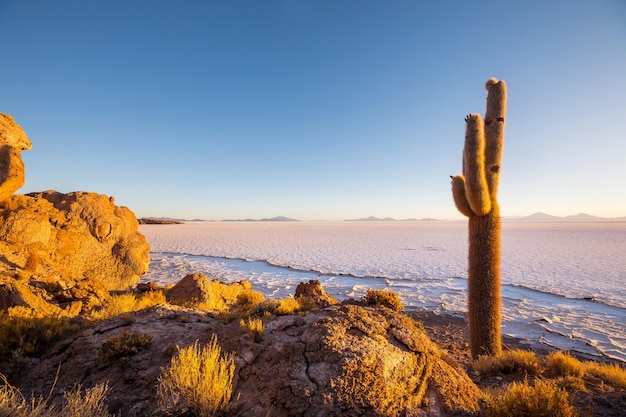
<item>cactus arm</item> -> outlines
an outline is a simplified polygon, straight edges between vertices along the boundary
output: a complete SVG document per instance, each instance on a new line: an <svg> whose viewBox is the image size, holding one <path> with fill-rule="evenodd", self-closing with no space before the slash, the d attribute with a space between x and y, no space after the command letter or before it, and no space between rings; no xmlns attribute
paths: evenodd
<svg viewBox="0 0 626 417"><path fill-rule="evenodd" d="M502 153L504 141L504 129L506 113L506 102L507 96L506 85L504 81L499 81L492 78L487 81L486 88L488 93L485 117L485 138L486 142L485 153L486 172L491 196L494 202L497 194L501 164Z"/></svg>
<svg viewBox="0 0 626 417"><path fill-rule="evenodd" d="M465 186L466 196L472 211L476 215L483 216L491 211L491 199L485 171L485 139L483 125L483 121L479 114L472 114L465 117L466 125L466 129L465 144L463 154L463 159L464 175L466 179Z"/></svg>
<svg viewBox="0 0 626 417"><path fill-rule="evenodd" d="M473 211L472 211L466 196L465 185L465 179L463 175L457 175L452 178L452 186L453 198L456 206L459 211L465 216L470 217L474 215Z"/></svg>

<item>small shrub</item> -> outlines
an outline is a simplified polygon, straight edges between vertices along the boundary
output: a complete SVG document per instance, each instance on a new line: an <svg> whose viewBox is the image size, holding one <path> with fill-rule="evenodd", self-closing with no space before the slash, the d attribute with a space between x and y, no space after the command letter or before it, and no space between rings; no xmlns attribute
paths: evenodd
<svg viewBox="0 0 626 417"><path fill-rule="evenodd" d="M60 417L107 417L111 416L105 404L106 395L109 389L107 384L99 384L89 389L86 389L84 395L81 392L81 386L77 385L70 391L64 393L64 397L65 403L61 411Z"/></svg>
<svg viewBox="0 0 626 417"><path fill-rule="evenodd" d="M37 315L30 309L23 307L11 307L6 314L0 314L0 358L12 352L16 352L27 356L34 355L41 353L53 342L75 328L69 324L68 318L63 318Z"/></svg>
<svg viewBox="0 0 626 417"><path fill-rule="evenodd" d="M249 289L246 289L237 296L237 300L236 305L239 307L246 309L250 309L254 307L264 301L263 294L258 291L253 290Z"/></svg>
<svg viewBox="0 0 626 417"><path fill-rule="evenodd" d="M565 377L560 377L555 380L556 384L561 388L568 390L572 390L582 392L588 392L587 388L584 381L582 377L576 376L563 376Z"/></svg>
<svg viewBox="0 0 626 417"><path fill-rule="evenodd" d="M585 373L585 365L580 361L567 353L559 351L549 354L546 358L546 367L557 375L567 377L565 376L583 377Z"/></svg>
<svg viewBox="0 0 626 417"><path fill-rule="evenodd" d="M279 303L274 313L280 316L285 316L289 314L294 314L300 311L307 311L311 310L311 305L302 298L286 297L278 301Z"/></svg>
<svg viewBox="0 0 626 417"><path fill-rule="evenodd" d="M134 310L139 310L161 304L166 304L167 302L165 294L161 289L156 291L148 291L143 293L137 301L134 307Z"/></svg>
<svg viewBox="0 0 626 417"><path fill-rule="evenodd" d="M241 320L249 317L250 313L244 310L237 309L231 310L220 312L218 315L218 320L225 324L231 323L236 320Z"/></svg>
<svg viewBox="0 0 626 417"><path fill-rule="evenodd" d="M485 399L485 415L488 417L524 417L528 416L539 417L575 417L579 415L576 410L570 402L567 392L561 389L552 381L536 380L534 386L529 386L527 381L521 383L517 382L510 385L504 393L493 395L487 395Z"/></svg>
<svg viewBox="0 0 626 417"><path fill-rule="evenodd" d="M404 308L401 300L399 296L394 291L388 290L378 290L368 289L366 293L362 298L362 302L367 305L379 305L384 306L391 309L395 311L402 311Z"/></svg>
<svg viewBox="0 0 626 417"><path fill-rule="evenodd" d="M626 389L626 369L616 364L608 364L593 362L586 362L585 364L588 373L600 379L605 383L615 387Z"/></svg>
<svg viewBox="0 0 626 417"><path fill-rule="evenodd" d="M126 331L121 335L113 337L104 342L98 350L98 355L104 359L117 359L123 362L127 361L129 357L137 353L151 344L153 337L149 334L138 332L134 332Z"/></svg>
<svg viewBox="0 0 626 417"><path fill-rule="evenodd" d="M105 402L108 386L100 384L86 390L83 397L80 384L70 391L64 393L64 403L61 408L57 409L53 406L48 406L42 396L28 400L25 399L18 389L10 385L4 376L0 375L0 416L21 417L112 417L106 407Z"/></svg>
<svg viewBox="0 0 626 417"><path fill-rule="evenodd" d="M252 335L254 342L259 343L262 339L264 331L264 325L262 319L254 319L250 318L247 322L243 319L240 320L240 324L241 328L245 330L248 333Z"/></svg>
<svg viewBox="0 0 626 417"><path fill-rule="evenodd" d="M280 301L273 299L264 300L264 301L254 306L250 313L251 316L260 318L272 315L280 305Z"/></svg>
<svg viewBox="0 0 626 417"><path fill-rule="evenodd" d="M103 306L101 309L92 311L90 318L97 321L104 320L116 316L150 307L159 304L163 304L167 302L165 296L162 291L149 291L144 293L138 298L132 293L124 293L116 295L113 295L105 301Z"/></svg>
<svg viewBox="0 0 626 417"><path fill-rule="evenodd" d="M0 416L23 417L44 417L48 416L48 409L43 398L34 398L30 401L27 401L23 396L18 389L10 385L4 376L0 374Z"/></svg>
<svg viewBox="0 0 626 417"><path fill-rule="evenodd" d="M183 349L178 347L179 354L172 358L170 366L161 370L161 374L158 379L157 396L159 404L167 410L181 410L188 406L191 412L200 417L211 417L217 415L220 411L229 401L232 394L232 382L235 368L233 354L222 356L221 349L217 343L217 336L213 335L209 344L204 347L200 347L197 342L193 345Z"/></svg>
<svg viewBox="0 0 626 417"><path fill-rule="evenodd" d="M90 316L92 320L105 320L109 318L133 311L137 301L136 297L131 293L122 293L124 294L113 295L104 302L103 308L92 311Z"/></svg>
<svg viewBox="0 0 626 417"><path fill-rule="evenodd" d="M475 370L482 374L489 374L508 373L523 372L534 375L540 373L540 369L539 360L535 353L522 350L511 350L505 351L500 355L496 356L481 356L472 364Z"/></svg>

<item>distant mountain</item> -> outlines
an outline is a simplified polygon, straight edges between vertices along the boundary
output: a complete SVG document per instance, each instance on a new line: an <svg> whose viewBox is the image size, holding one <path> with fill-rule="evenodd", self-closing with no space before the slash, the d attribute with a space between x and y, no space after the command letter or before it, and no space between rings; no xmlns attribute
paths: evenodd
<svg viewBox="0 0 626 417"><path fill-rule="evenodd" d="M277 217L258 219L233 219L223 220L223 222L295 222L299 221L299 220L282 216L275 216Z"/></svg>
<svg viewBox="0 0 626 417"><path fill-rule="evenodd" d="M352 219L347 219L344 221L351 222L366 222L385 221L396 221L396 219L388 217L384 218L380 218L372 216L370 216L366 218Z"/></svg>
<svg viewBox="0 0 626 417"><path fill-rule="evenodd" d="M383 218L379 218L374 216L370 216L366 218L352 219L343 220L349 222L381 222L386 221L384 222L395 221L399 221L393 218L389 217ZM442 221L437 219L431 218L424 218L420 219L414 218L410 218L401 220L402 221L427 221L425 222L432 221Z"/></svg>
<svg viewBox="0 0 626 417"><path fill-rule="evenodd" d="M626 221L626 216L623 217L607 218L595 216L584 213L580 213L575 215L565 216L563 217L555 216L540 212L538 212L528 216L519 218L512 221L544 222L591 222L614 221Z"/></svg>

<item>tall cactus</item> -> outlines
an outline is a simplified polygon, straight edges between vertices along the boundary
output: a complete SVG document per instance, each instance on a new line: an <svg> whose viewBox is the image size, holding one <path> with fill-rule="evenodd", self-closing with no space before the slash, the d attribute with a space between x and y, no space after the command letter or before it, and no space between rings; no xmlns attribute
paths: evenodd
<svg viewBox="0 0 626 417"><path fill-rule="evenodd" d="M469 218L468 299L471 356L476 358L480 355L497 355L501 353L500 308L501 304L500 287L500 218L497 194L500 173L503 144L506 107L506 82L491 78L486 83L487 103L484 121L479 114L470 114L465 118L466 130L463 158L463 174L452 177L452 188L455 205L460 212Z"/></svg>

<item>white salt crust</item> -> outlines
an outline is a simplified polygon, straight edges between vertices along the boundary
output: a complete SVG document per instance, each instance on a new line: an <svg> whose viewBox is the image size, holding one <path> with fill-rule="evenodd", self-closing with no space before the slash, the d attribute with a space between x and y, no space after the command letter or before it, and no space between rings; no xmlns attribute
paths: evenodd
<svg viewBox="0 0 626 417"><path fill-rule="evenodd" d="M188 273L197 272L228 282L246 279L252 282L254 288L269 297L283 297L293 294L298 283L319 278L327 292L339 299L360 298L368 288L394 290L401 296L405 307L462 315L466 310L467 223L463 222L190 222L182 225L140 225L140 232L146 236L151 247L151 269L141 280L164 284L175 283ZM591 355L602 355L626 362L626 223L540 223L504 222L502 232L502 259L503 333L534 343L538 342Z"/></svg>

